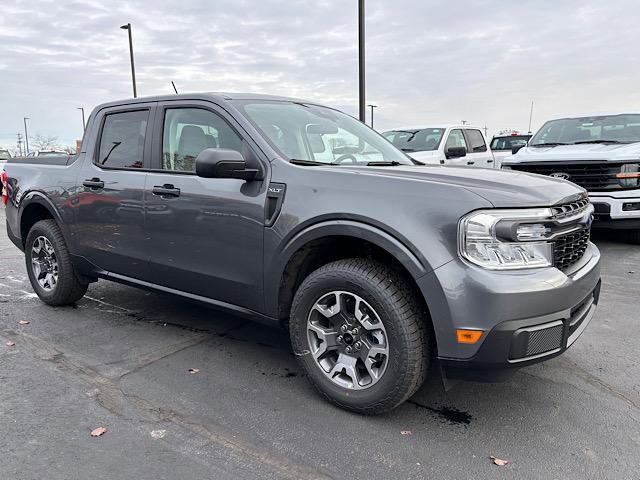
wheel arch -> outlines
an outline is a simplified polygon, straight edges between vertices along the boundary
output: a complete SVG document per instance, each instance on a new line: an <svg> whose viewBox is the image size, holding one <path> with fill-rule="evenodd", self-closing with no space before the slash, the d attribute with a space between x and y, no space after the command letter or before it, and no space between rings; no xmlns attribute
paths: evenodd
<svg viewBox="0 0 640 480"><path fill-rule="evenodd" d="M415 248L403 239L376 226L354 220L342 220L324 221L310 225L294 234L286 241L270 267L266 270L265 281L265 302L268 315L278 318L283 324L288 319L293 297L297 288L307 275L324 264L340 259L354 257L369 257L379 260L397 270L414 287L419 299L424 303L424 298L421 294L415 280L433 270L424 258L415 253Z"/></svg>
<svg viewBox="0 0 640 480"><path fill-rule="evenodd" d="M57 210L50 200L42 193L33 191L26 194L23 198L20 204L19 216L19 236L24 247L28 233L35 223L41 220L48 219L54 219L60 226L62 223L62 219Z"/></svg>

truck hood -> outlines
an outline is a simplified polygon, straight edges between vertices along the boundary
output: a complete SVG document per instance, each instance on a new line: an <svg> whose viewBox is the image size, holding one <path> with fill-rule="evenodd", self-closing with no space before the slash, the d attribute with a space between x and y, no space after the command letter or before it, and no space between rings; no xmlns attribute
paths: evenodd
<svg viewBox="0 0 640 480"><path fill-rule="evenodd" d="M429 189L429 183L447 184L453 187L463 188L480 196L498 208L517 207L549 206L572 201L584 194L585 190L568 181L544 176L513 171L505 171L472 167L459 167L435 165L424 166L362 167L356 166L326 167L336 168L365 176L383 176L398 183L392 187L402 189L402 182L409 181L425 182L424 188Z"/></svg>
<svg viewBox="0 0 640 480"><path fill-rule="evenodd" d="M517 154L504 158L502 164L528 162L557 161L577 161L584 160L586 161L603 160L615 162L620 161L636 160L640 159L640 142L626 144L591 144L565 145L553 147L523 147Z"/></svg>

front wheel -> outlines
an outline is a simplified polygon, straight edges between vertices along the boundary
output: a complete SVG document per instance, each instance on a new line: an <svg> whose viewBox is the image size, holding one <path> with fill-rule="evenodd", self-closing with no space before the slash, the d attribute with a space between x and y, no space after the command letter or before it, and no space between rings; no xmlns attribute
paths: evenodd
<svg viewBox="0 0 640 480"><path fill-rule="evenodd" d="M27 236L25 247L25 255L27 272L33 289L42 301L53 306L70 305L83 297L89 285L80 281L71 261L67 247L59 227L54 220L41 220L32 227Z"/></svg>
<svg viewBox="0 0 640 480"><path fill-rule="evenodd" d="M311 273L301 284L294 298L290 321L290 333L294 351L312 383L328 400L339 406L359 413L376 414L392 410L412 395L423 383L428 367L430 355L427 329L425 324L428 320L412 290L404 279L384 265L367 259L348 259L330 263Z"/></svg>

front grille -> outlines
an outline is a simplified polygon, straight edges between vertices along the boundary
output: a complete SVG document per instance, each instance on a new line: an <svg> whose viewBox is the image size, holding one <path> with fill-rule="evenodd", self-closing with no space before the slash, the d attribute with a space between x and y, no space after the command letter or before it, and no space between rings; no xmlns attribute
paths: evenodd
<svg viewBox="0 0 640 480"><path fill-rule="evenodd" d="M562 205L551 207L553 213L553 217L555 220L562 219L567 217L576 215L586 210L590 202L587 198L583 198L583 199L570 203Z"/></svg>
<svg viewBox="0 0 640 480"><path fill-rule="evenodd" d="M590 236L590 228L583 228L583 229L558 237L554 243L554 266L561 270L566 270L580 260L584 254L587 248Z"/></svg>
<svg viewBox="0 0 640 480"><path fill-rule="evenodd" d="M623 190L619 180L616 176L622 169L623 163L619 163L600 161L579 163L563 162L527 163L509 165L511 169L521 171L549 176L556 176L560 178L565 178L574 183L590 191L615 190Z"/></svg>

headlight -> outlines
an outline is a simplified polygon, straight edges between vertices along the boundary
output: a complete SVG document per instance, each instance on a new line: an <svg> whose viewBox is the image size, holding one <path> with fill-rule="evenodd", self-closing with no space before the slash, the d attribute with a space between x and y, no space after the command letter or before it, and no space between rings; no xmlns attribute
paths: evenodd
<svg viewBox="0 0 640 480"><path fill-rule="evenodd" d="M621 171L616 176L619 180L620 186L624 188L635 188L640 186L640 164L635 163L622 164Z"/></svg>
<svg viewBox="0 0 640 480"><path fill-rule="evenodd" d="M523 269L547 267L553 265L553 251L552 244L547 239L550 230L544 222L552 217L551 209L540 209L504 210L486 210L474 212L462 218L459 225L459 251L461 256L471 262L484 268L496 270Z"/></svg>

